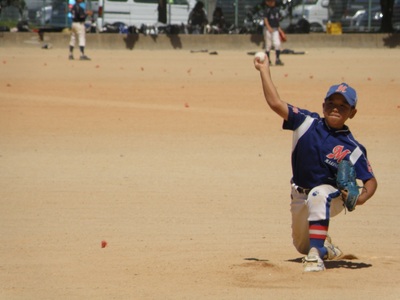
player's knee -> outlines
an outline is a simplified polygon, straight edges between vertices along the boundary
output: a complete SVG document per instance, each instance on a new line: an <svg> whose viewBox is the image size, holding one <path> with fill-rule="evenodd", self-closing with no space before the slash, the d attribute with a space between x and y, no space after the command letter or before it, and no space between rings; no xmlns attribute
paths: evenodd
<svg viewBox="0 0 400 300"><path fill-rule="evenodd" d="M308 208L309 214L308 220L311 221L321 220L326 219L329 214L327 213L328 207L328 201L330 190L329 186L325 185L321 185L316 187L311 190L307 198L306 203Z"/></svg>

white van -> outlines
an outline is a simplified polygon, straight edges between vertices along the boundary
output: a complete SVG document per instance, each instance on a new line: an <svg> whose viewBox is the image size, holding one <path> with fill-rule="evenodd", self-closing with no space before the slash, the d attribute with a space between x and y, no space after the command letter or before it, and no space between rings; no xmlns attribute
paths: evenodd
<svg viewBox="0 0 400 300"><path fill-rule="evenodd" d="M143 25L148 26L154 26L158 23L158 6L159 0L99 0L99 11L97 21L97 27L99 31L107 24L121 23L127 26L134 26L139 28ZM172 25L176 25L187 24L189 14L196 2L196 0L167 0L167 24Z"/></svg>
<svg viewBox="0 0 400 300"><path fill-rule="evenodd" d="M326 31L326 25L329 19L329 0L303 0L303 3L294 7L292 12L293 18L297 19L301 19L303 16L310 24L310 32L319 32Z"/></svg>

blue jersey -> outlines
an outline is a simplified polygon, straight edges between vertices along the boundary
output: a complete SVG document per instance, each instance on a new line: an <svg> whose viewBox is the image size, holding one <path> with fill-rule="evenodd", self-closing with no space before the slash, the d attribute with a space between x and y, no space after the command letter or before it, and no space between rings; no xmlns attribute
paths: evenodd
<svg viewBox="0 0 400 300"><path fill-rule="evenodd" d="M298 185L304 188L311 188L323 184L328 184L336 187L336 178L338 163L343 160L350 160L355 167L357 178L364 181L374 177L372 169L368 161L365 147L356 141L347 126L339 130L330 128L326 123L324 118L321 118L317 113L313 113L303 109L288 105L289 111L288 121L284 121L282 129L293 130L293 141L291 161L292 165L293 181Z"/></svg>

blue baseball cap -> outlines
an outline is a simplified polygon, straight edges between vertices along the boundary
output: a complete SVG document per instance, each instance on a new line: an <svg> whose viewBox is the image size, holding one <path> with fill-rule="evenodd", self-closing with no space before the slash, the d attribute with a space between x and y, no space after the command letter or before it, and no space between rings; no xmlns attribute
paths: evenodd
<svg viewBox="0 0 400 300"><path fill-rule="evenodd" d="M331 86L326 95L325 100L326 100L332 95L336 93L339 94L343 95L346 100L350 106L355 107L356 107L357 101L357 95L355 90L347 84L346 83L342 83L340 84Z"/></svg>

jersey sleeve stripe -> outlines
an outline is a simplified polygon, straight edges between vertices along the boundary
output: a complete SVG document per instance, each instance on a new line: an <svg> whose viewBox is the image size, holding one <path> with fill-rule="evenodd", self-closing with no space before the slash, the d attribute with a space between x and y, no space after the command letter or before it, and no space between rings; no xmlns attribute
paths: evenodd
<svg viewBox="0 0 400 300"><path fill-rule="evenodd" d="M351 154L349 159L352 164L353 164L354 166L357 161L363 154L360 148L361 147L356 147Z"/></svg>
<svg viewBox="0 0 400 300"><path fill-rule="evenodd" d="M296 146L299 139L305 134L312 124L315 119L309 116L307 116L303 123L294 131L293 135L292 148L292 152L293 152Z"/></svg>

